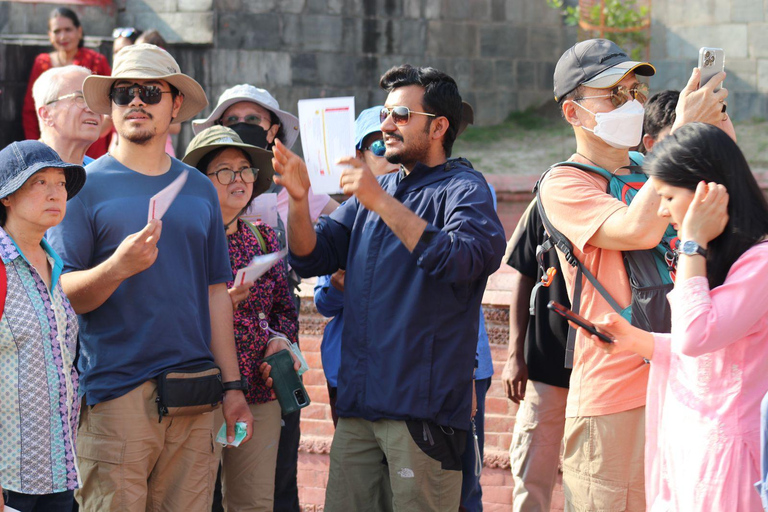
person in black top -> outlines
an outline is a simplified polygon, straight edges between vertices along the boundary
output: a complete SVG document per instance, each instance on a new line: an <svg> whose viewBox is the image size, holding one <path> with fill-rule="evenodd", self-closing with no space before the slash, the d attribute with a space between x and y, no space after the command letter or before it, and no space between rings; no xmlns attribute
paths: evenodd
<svg viewBox="0 0 768 512"><path fill-rule="evenodd" d="M513 511L549 510L558 469L565 419L566 398L571 370L564 368L568 324L558 315L548 313L547 304L551 299L570 308L567 292L555 251L549 251L543 255L544 269L555 268L556 272L549 287L539 286L533 304L533 314L529 312L531 293L544 272L537 260L536 248L544 240L545 232L534 199L525 211L508 243L504 261L513 268L512 297L510 307L510 335L508 359L502 374L502 382L507 397L519 406L516 417L510 453L511 470L514 478Z"/></svg>

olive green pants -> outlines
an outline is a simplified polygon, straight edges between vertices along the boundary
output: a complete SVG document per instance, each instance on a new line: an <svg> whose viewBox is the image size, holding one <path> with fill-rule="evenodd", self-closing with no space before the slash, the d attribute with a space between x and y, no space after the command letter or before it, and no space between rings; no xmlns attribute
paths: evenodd
<svg viewBox="0 0 768 512"><path fill-rule="evenodd" d="M466 432L440 427L432 423L411 422L384 419L373 422L357 418L341 418L338 423L331 449L329 479L326 493L325 512L406 511L436 511L455 512L459 509L462 477L461 470L461 456L466 439ZM458 469L444 469L444 467L455 467L458 460ZM427 455L425 449L434 455ZM426 448L420 447L417 440Z"/></svg>

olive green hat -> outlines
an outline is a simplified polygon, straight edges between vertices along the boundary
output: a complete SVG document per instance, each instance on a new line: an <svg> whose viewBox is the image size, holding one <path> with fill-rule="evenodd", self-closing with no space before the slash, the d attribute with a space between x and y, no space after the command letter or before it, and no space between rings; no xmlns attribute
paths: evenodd
<svg viewBox="0 0 768 512"><path fill-rule="evenodd" d="M237 133L230 128L219 125L214 125L196 135L189 144L181 161L195 168L202 158L209 153L220 148L235 148L240 149L249 155L253 167L259 169L253 188L252 199L270 188L274 171L272 164L272 152L255 146L244 143Z"/></svg>

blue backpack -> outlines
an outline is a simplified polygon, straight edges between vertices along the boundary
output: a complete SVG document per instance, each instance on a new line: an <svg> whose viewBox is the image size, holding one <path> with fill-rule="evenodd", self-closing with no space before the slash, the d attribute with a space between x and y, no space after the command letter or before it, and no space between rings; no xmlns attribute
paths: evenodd
<svg viewBox="0 0 768 512"><path fill-rule="evenodd" d="M544 172L535 187L538 209L548 237L536 250L542 254L555 247L562 253L569 264L577 268L573 297L573 311L578 313L580 308L583 276L587 279L615 311L637 327L650 332L671 332L671 315L666 296L674 285L675 251L678 233L669 225L659 244L651 250L623 251L623 257L631 288L631 304L623 309L573 253L573 244L551 224L542 205L539 186L545 177L552 169L563 166L571 167L600 176L609 181L606 192L628 205L648 179L641 169L644 156L636 152L630 152L631 165L626 168L631 172L625 175L616 175L598 167L572 162L562 162L555 164ZM568 337L565 366L572 369L576 330L570 328Z"/></svg>

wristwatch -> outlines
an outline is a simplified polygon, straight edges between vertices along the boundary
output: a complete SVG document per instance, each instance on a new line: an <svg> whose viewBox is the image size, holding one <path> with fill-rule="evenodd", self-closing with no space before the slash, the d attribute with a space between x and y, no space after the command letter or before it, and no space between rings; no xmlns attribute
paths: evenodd
<svg viewBox="0 0 768 512"><path fill-rule="evenodd" d="M247 393L248 387L248 383L245 377L241 376L240 380L224 382L222 385L225 392L231 390L240 390Z"/></svg>
<svg viewBox="0 0 768 512"><path fill-rule="evenodd" d="M687 240L681 242L680 254L689 256L700 255L706 258L707 254L707 250L699 245L697 242L691 240Z"/></svg>

